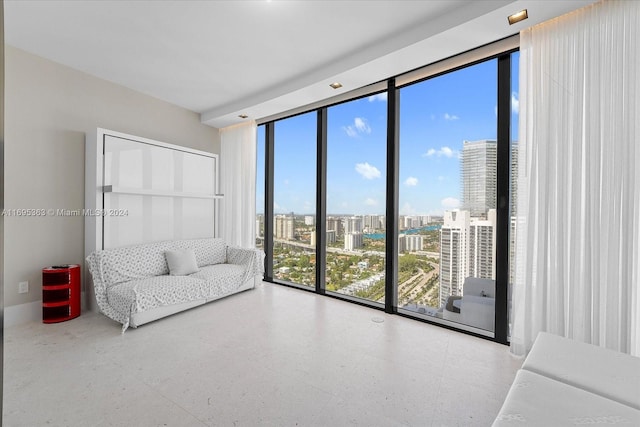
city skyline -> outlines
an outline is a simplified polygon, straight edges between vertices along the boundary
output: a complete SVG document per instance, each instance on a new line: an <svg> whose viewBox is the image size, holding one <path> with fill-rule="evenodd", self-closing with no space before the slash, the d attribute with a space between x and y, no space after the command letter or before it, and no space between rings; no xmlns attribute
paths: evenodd
<svg viewBox="0 0 640 427"><path fill-rule="evenodd" d="M460 159L464 141L496 140L496 120L497 66L495 60L490 60L400 89L400 124L399 215L444 215L444 211L462 207ZM327 215L382 215L386 211L386 92L328 107L327 152ZM275 122L274 177L274 213L279 214L290 213L315 214L316 144L316 113L311 112ZM257 213L264 213L264 130L258 131L257 192ZM517 141L518 93L516 89L512 93L512 140ZM515 53L512 72L513 86L517 89L518 57Z"/></svg>

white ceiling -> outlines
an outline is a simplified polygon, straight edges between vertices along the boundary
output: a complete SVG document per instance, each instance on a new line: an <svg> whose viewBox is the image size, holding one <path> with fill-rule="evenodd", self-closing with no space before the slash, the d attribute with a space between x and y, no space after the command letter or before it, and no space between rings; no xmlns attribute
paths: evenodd
<svg viewBox="0 0 640 427"><path fill-rule="evenodd" d="M203 123L216 127L223 127L243 121L237 116L243 113L256 120L367 85L516 33L522 29L594 2L590 0L535 1L520 0L370 1L264 1L111 1L5 0L5 39L7 44L199 113ZM508 25L506 16L525 8L529 10L529 19L513 26ZM335 80L345 85L336 92L327 85Z"/></svg>

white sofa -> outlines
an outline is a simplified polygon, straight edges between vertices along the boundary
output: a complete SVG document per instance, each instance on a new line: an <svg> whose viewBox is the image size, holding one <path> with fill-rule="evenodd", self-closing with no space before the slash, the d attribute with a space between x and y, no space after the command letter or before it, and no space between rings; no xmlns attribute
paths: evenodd
<svg viewBox="0 0 640 427"><path fill-rule="evenodd" d="M122 333L130 326L135 327L152 321L232 294L253 288L262 277L264 270L264 254L262 250L233 247L218 238L158 242L96 251L87 257L88 268L92 276L96 299L99 310L108 317L122 324ZM184 255L191 260L191 269L176 264L175 258L169 260L174 264L171 272L167 260L167 253Z"/></svg>
<svg viewBox="0 0 640 427"><path fill-rule="evenodd" d="M632 426L640 426L640 358L543 332L540 332L530 352L519 370L493 426L559 426L620 424Z"/></svg>
<svg viewBox="0 0 640 427"><path fill-rule="evenodd" d="M443 308L442 315L444 319L490 331L494 331L495 315L495 281L491 279L487 279L467 277L463 283L463 296L451 296Z"/></svg>

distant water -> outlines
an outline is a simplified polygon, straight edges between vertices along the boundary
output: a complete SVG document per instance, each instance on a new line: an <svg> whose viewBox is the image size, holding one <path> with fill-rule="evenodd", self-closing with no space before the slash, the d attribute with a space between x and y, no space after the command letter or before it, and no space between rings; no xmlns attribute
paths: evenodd
<svg viewBox="0 0 640 427"><path fill-rule="evenodd" d="M422 227L404 230L399 233L402 234L417 234L422 231L433 231L441 229L441 225L430 225ZM386 234L384 233L375 233L371 234L364 234L364 237L376 240L380 240L385 238Z"/></svg>

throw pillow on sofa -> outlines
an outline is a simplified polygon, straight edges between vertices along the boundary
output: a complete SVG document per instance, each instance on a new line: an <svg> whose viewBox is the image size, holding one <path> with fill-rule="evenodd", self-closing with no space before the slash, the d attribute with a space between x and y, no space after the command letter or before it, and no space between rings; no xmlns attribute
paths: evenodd
<svg viewBox="0 0 640 427"><path fill-rule="evenodd" d="M186 249L188 250L171 250L165 251L165 255L169 270L171 276L183 276L195 273L199 271L194 250Z"/></svg>

